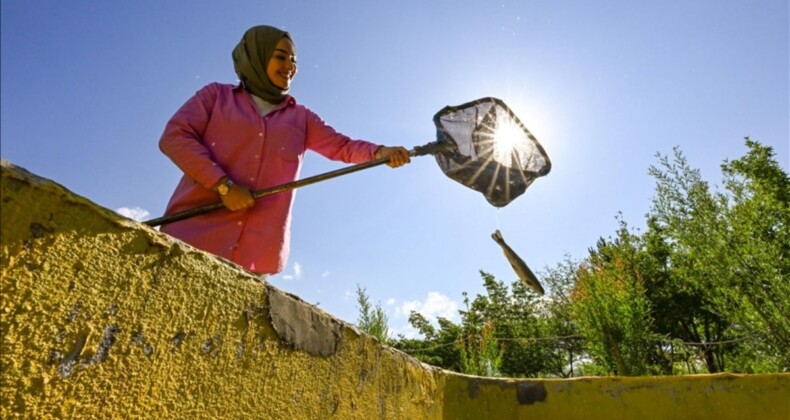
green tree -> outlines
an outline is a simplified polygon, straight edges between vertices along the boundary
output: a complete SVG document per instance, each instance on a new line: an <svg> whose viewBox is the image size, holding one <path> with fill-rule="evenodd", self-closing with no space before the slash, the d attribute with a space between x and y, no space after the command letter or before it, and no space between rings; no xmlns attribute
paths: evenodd
<svg viewBox="0 0 790 420"><path fill-rule="evenodd" d="M407 339L401 336L393 346L416 357L422 361L459 372L496 373L506 376L534 376L545 375L545 365L549 359L548 355L552 349L552 343L535 338L542 332L538 318L538 300L536 295L516 280L510 288L490 274L480 271L486 292L472 299L464 292L464 303L467 309L459 311L462 322L456 324L444 318L438 318L438 329L420 314L412 312L409 323L423 335L423 340Z"/></svg>
<svg viewBox="0 0 790 420"><path fill-rule="evenodd" d="M790 364L786 350L790 344L790 305L788 284L790 243L788 199L790 195L790 180L774 159L772 149L746 138L747 154L738 160L723 163L724 191L712 192L696 170L691 168L682 153L676 148L672 159L660 156L660 167L651 167L650 172L657 180L656 194L648 220L647 242L658 267L647 288L649 297L656 309L657 329L685 344L680 347L694 347L710 373L733 369L737 371L768 371L788 368Z"/></svg>
<svg viewBox="0 0 790 420"><path fill-rule="evenodd" d="M442 368L459 372L462 371L461 357L458 344L462 339L462 332L460 327L448 319L441 317L437 317L438 329L433 326L422 314L412 311L409 317L409 322L424 338L409 338L399 335L392 345L396 348L409 354L421 361Z"/></svg>
<svg viewBox="0 0 790 420"><path fill-rule="evenodd" d="M701 358L710 374L726 370L725 355L729 349L721 344L738 335L732 323L714 304L714 297L719 283L732 276L732 262L723 251L721 234L728 229L724 214L726 206L721 197L711 193L708 183L703 180L698 170L692 168L679 148L674 148L672 157L658 155L660 167L651 166L649 172L656 180L656 192L648 219L648 243L659 267L649 279L648 295L655 305L659 331L681 343L679 349L691 348L690 358ZM687 364L693 373L696 365L690 360Z"/></svg>
<svg viewBox="0 0 790 420"><path fill-rule="evenodd" d="M772 149L746 137L747 154L740 158L723 164L724 184L728 194L721 199L727 204L724 216L727 221L726 229L719 232L722 251L730 264L731 275L713 284L717 286L713 301L716 309L724 313L745 331L751 332L754 351L768 356L775 361L776 369L790 369L790 354L787 350L790 346L790 307L790 178L777 162ZM740 363L739 369L750 371L760 369L756 365Z"/></svg>
<svg viewBox="0 0 790 420"><path fill-rule="evenodd" d="M460 355L462 373L483 376L500 376L500 370L502 363L502 358L504 351L504 345L498 341L495 335L494 323L490 321L484 324L478 337L470 333L462 340L458 344Z"/></svg>
<svg viewBox="0 0 790 420"><path fill-rule="evenodd" d="M595 249L590 249L590 255L578 270L572 299L574 316L585 339L585 346L589 354L606 372L625 376L650 374L657 370L655 359L661 356L656 346L657 337L652 328L652 320L650 316L650 304L646 296L639 258L642 249L641 238L629 232L626 223L621 220L616 239L608 241L600 238Z"/></svg>
<svg viewBox="0 0 790 420"><path fill-rule="evenodd" d="M374 307L372 306L364 288L357 284L357 301L359 312L357 324L359 328L375 337L381 342L386 344L390 343L388 323L388 317L379 304Z"/></svg>
<svg viewBox="0 0 790 420"><path fill-rule="evenodd" d="M541 336L546 338L549 348L544 373L551 376L564 377L572 377L576 375L578 370L576 366L586 355L583 345L583 341L577 323L573 317L571 296L579 263L566 256L564 261L552 268L548 268L542 280L550 292L546 298L544 316L540 317Z"/></svg>
<svg viewBox="0 0 790 420"><path fill-rule="evenodd" d="M464 292L464 303L467 310L461 310L461 327L465 335L481 336L484 328L490 323L498 341L504 345L501 368L502 375L514 377L545 375L553 343L543 340L540 318L542 309L540 298L519 281L512 282L510 288L490 274L482 271L480 273L486 293L477 295L473 300Z"/></svg>

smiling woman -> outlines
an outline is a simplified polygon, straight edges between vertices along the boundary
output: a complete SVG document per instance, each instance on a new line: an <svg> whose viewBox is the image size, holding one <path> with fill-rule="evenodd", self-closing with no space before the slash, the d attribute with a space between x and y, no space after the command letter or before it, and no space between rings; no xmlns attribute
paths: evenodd
<svg viewBox="0 0 790 420"><path fill-rule="evenodd" d="M411 161L404 147L385 147L363 140L354 140L336 131L309 109L296 103L289 90L296 71L296 47L289 33L270 26L255 26L246 31L232 53L234 68L240 81L239 85L212 83L202 88L177 111L167 124L160 140L160 149L185 173L167 206L166 215L178 213L221 200L225 208L166 224L161 230L198 248L235 262L250 272L267 275L281 272L289 255L291 210L294 197L293 190L263 197L257 203L251 192L291 182L298 178L306 150L312 150L332 160L358 164L375 159L387 159L390 167L397 167Z"/></svg>

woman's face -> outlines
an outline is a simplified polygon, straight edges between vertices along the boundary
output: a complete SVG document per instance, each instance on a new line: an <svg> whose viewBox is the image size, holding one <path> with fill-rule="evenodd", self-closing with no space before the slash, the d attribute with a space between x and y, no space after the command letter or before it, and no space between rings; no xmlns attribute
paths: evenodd
<svg viewBox="0 0 790 420"><path fill-rule="evenodd" d="M276 86L285 90L289 89L291 81L297 72L297 64L295 47L291 40L284 37L278 43L267 66L267 74L271 82Z"/></svg>

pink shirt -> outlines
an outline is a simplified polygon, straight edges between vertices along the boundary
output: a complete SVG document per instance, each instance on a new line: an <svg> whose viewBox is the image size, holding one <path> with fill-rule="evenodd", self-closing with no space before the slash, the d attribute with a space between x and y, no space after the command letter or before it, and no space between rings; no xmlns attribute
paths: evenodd
<svg viewBox="0 0 790 420"><path fill-rule="evenodd" d="M214 83L203 87L179 109L167 124L159 144L161 149L184 173L166 209L166 215L219 201L219 195L210 189L224 176L255 191L297 180L306 149L312 150L330 159L351 163L361 163L372 159L378 146L367 141L353 140L337 132L314 113L290 97L262 118L250 95L239 86ZM161 230L198 248L228 259L251 271L272 274L282 271L289 253L291 207L293 202L294 190L257 199L254 207L246 211L234 212L223 209L164 225Z"/></svg>

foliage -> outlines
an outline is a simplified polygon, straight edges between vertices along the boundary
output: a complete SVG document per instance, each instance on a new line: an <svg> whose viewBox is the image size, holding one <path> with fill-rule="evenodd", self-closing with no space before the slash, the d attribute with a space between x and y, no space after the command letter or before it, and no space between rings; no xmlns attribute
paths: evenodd
<svg viewBox="0 0 790 420"><path fill-rule="evenodd" d="M466 310L459 311L461 315L461 328L467 334L482 335L482 330L485 325L490 324L500 342L508 341L503 347L501 371L503 375L516 377L523 376L536 376L543 368L545 346L543 342L523 340L519 338L535 337L540 332L536 314L537 310L537 296L518 281L514 281L510 288L487 273L480 271L487 294L477 296L472 300L464 293L464 302Z"/></svg>
<svg viewBox="0 0 790 420"><path fill-rule="evenodd" d="M652 167L651 172L657 180L657 191L649 222L651 239L663 257L664 270L674 291L665 289L661 303L678 311L673 315L663 313L665 331L696 347L709 372L727 370L726 360L736 355L753 354L773 360L768 365L790 367L786 350L790 344L790 327L787 316L790 311L790 290L788 286L790 238L790 212L787 199L790 195L790 181L774 159L772 150L746 138L746 146L750 149L743 158L722 164L725 191L712 193L696 171L690 168L684 156L676 148L673 161L663 156L660 161L663 169ZM754 349L748 351L740 347L745 345ZM662 288L654 287L657 296Z"/></svg>
<svg viewBox="0 0 790 420"><path fill-rule="evenodd" d="M460 351L457 345L462 336L462 330L452 322L442 317L436 318L439 325L438 331L422 314L413 311L409 317L409 323L421 333L424 339L414 339L406 338L401 335L392 343L394 347L414 356L421 361L436 366L455 371L462 371Z"/></svg>
<svg viewBox="0 0 790 420"><path fill-rule="evenodd" d="M389 337L388 318L379 304L373 307L370 302L365 289L357 284L357 299L359 314L357 324L359 328L375 337L384 344L390 341Z"/></svg>
<svg viewBox="0 0 790 420"><path fill-rule="evenodd" d="M748 153L742 158L722 164L726 187L730 194L726 212L727 228L722 230L720 243L725 248L723 252L731 265L730 270L734 276L725 278L726 282L715 289L714 302L716 307L745 330L753 333L752 345L775 361L785 369L790 368L790 316L790 191L790 177L781 168L774 158L773 150L747 138Z"/></svg>
<svg viewBox="0 0 790 420"><path fill-rule="evenodd" d="M583 346L583 337L580 333L578 324L573 316L573 303L571 299L576 273L579 263L566 256L565 260L552 268L548 268L542 280L550 292L544 299L544 316L539 318L541 334L539 335L547 340L548 351L543 355L546 359L544 370L539 373L543 376L572 377L579 373L578 366L587 356Z"/></svg>
<svg viewBox="0 0 790 420"><path fill-rule="evenodd" d="M619 227L612 237L601 237L585 258L576 262L569 258L539 274L549 293L540 298L516 280L509 287L486 272L480 272L485 292L472 298L465 292L460 324L439 317L436 326L419 313L412 313L409 321L424 337L420 339L397 338L392 344L426 362L448 369L481 375L568 377L582 375L633 375L732 372L778 372L790 370L790 277L790 178L775 160L773 150L746 138L747 153L739 159L722 163L722 188L711 188L677 147L670 156L657 155L658 163L647 171L657 181L652 206L645 219L646 230L641 234L618 216Z"/></svg>
<svg viewBox="0 0 790 420"><path fill-rule="evenodd" d="M622 221L615 240L608 241L600 239L595 250L591 248L589 258L578 270L572 297L572 312L584 337L588 354L609 373L624 375L644 375L658 370L655 362L660 360L655 349L656 335L652 328L651 307L646 295L641 264L643 249L641 238L629 232L626 224Z"/></svg>
<svg viewBox="0 0 790 420"><path fill-rule="evenodd" d="M660 167L651 167L649 172L657 180L656 193L648 222L649 230L647 235L659 267L659 272L651 279L650 296L656 303L661 320L660 331L683 342L692 343L705 363L708 371L714 373L723 370L725 349L717 344L733 334L730 323L712 304L711 288L706 286L704 279L714 277L721 279L730 276L729 264L721 255L717 233L721 231L725 222L722 218L723 203L711 193L707 183L702 180L699 171L691 168L679 149L675 147L673 159L659 155Z"/></svg>
<svg viewBox="0 0 790 420"><path fill-rule="evenodd" d="M504 345L499 343L494 335L494 324L490 321L483 326L479 336L475 336L470 333L466 335L465 339L460 341L458 344L460 355L462 373L483 376L500 376L500 370L502 363L502 358L504 351Z"/></svg>

